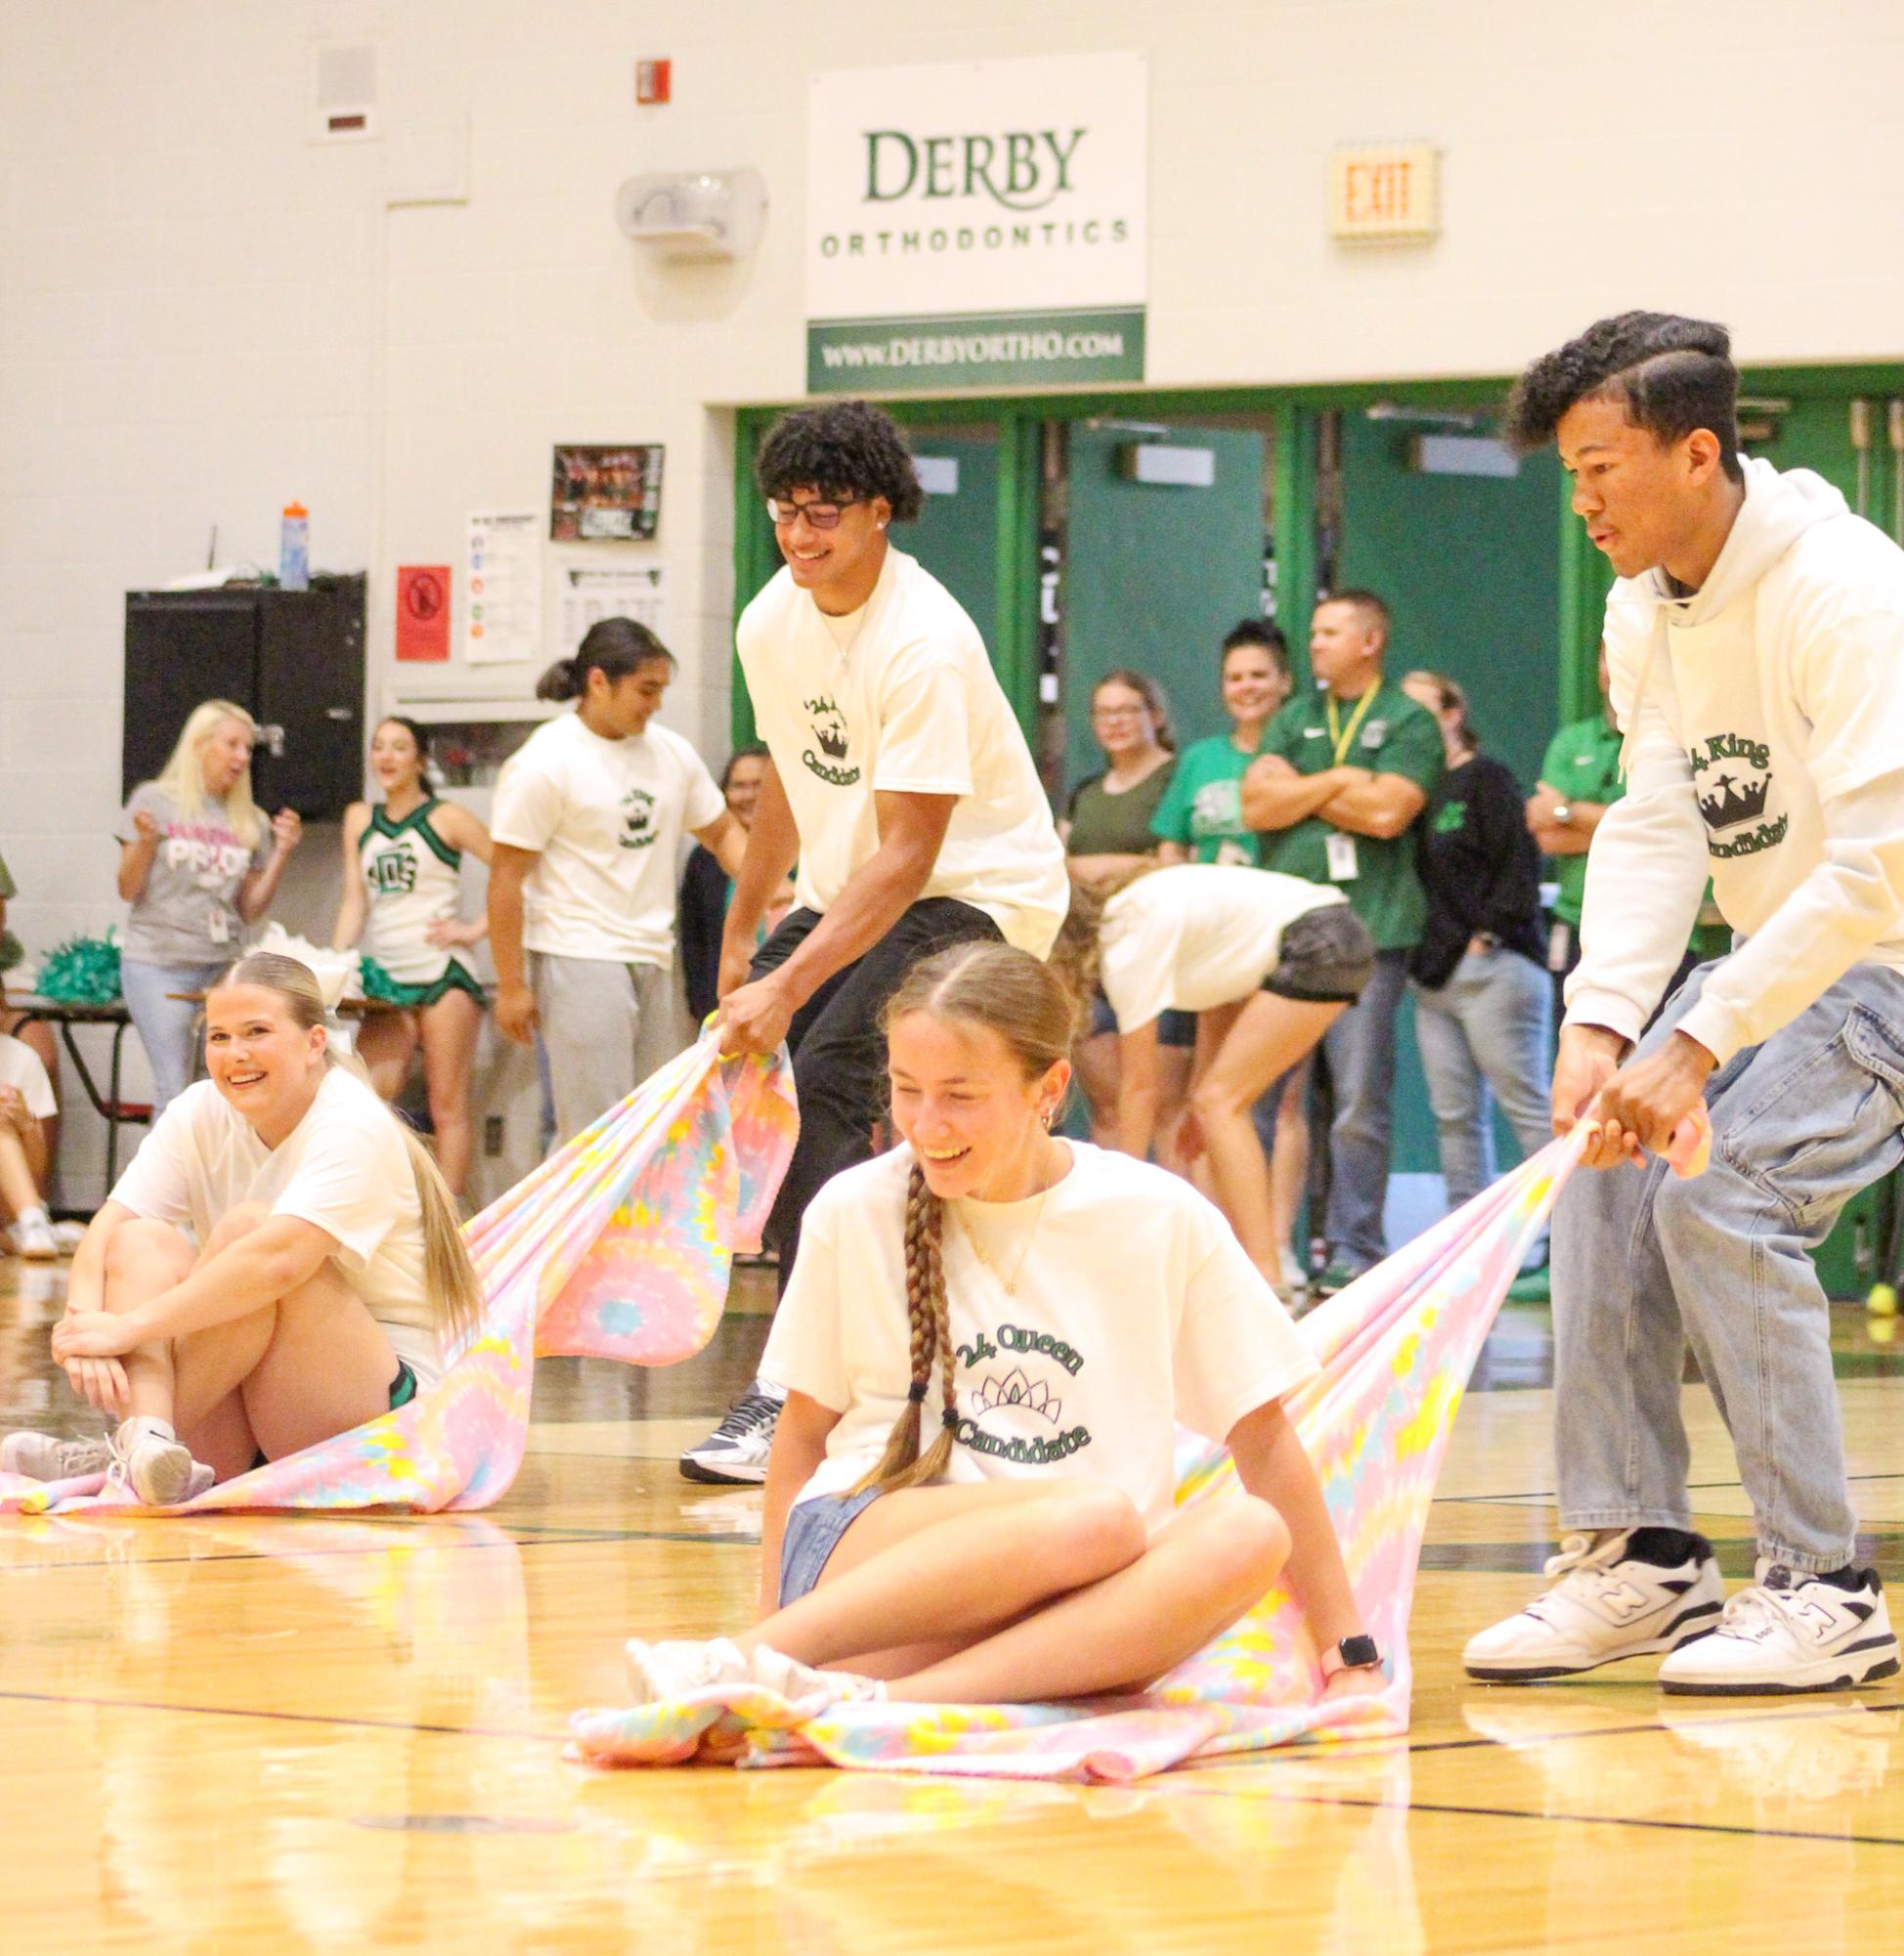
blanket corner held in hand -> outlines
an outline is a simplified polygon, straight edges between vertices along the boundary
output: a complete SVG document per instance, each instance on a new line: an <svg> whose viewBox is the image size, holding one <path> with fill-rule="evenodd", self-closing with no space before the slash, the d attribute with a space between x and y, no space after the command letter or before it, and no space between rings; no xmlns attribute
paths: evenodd
<svg viewBox="0 0 1904 1956"><path fill-rule="evenodd" d="M578 1354L660 1367L691 1357L706 1345L720 1319L733 1253L755 1248L799 1130L789 1066L783 1058L720 1059L714 1038L704 1036L468 1224L465 1235L487 1299L484 1317L437 1385L404 1406L334 1438L219 1484L176 1512L385 1508L427 1512L487 1507L511 1486L526 1449L535 1355ZM100 1476L47 1485L0 1473L0 1513L139 1510L128 1490Z"/></svg>
<svg viewBox="0 0 1904 1956"><path fill-rule="evenodd" d="M1386 1655L1389 1681L1382 1693L1325 1702L1317 1644L1292 1596L1277 1587L1241 1622L1140 1698L1067 1706L935 1706L846 1703L805 1712L755 1686L714 1687L672 1704L581 1711L571 1719L572 1757L607 1766L729 1760L748 1765L825 1764L939 1774L1129 1780L1184 1763L1306 1740L1393 1737L1406 1730L1410 1690L1407 1627L1423 1532L1453 1420L1481 1347L1520 1264L1579 1154L1576 1141L1558 1141L1302 1320L1299 1327L1320 1361L1320 1373L1286 1401L1317 1469L1366 1627ZM1179 1503L1223 1500L1236 1477L1226 1452L1186 1434L1178 1452Z"/></svg>

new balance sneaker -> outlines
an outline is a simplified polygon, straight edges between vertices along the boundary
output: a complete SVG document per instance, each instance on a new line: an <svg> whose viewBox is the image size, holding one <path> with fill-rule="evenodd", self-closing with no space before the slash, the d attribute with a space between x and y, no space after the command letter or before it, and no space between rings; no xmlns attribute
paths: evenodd
<svg viewBox="0 0 1904 1956"><path fill-rule="evenodd" d="M881 1701L887 1695L885 1682L851 1673L818 1669L801 1663L763 1644L754 1649L750 1670L753 1681L796 1705L820 1698L826 1703Z"/></svg>
<svg viewBox="0 0 1904 1956"><path fill-rule="evenodd" d="M1875 1569L1853 1570L1853 1588L1759 1559L1755 1583L1728 1598L1714 1631L1696 1646L1672 1654L1661 1668L1660 1681L1667 1693L1726 1696L1808 1692L1849 1688L1896 1674L1900 1667L1898 1643L1890 1626L1880 1578Z"/></svg>
<svg viewBox="0 0 1904 1956"><path fill-rule="evenodd" d="M726 1637L709 1640L666 1640L650 1643L636 1637L627 1641L626 1651L635 1704L669 1703L708 1687L751 1681L749 1659Z"/></svg>
<svg viewBox="0 0 1904 1956"><path fill-rule="evenodd" d="M1663 1566L1630 1552L1637 1530L1618 1530L1569 1536L1544 1568L1552 1586L1520 1613L1475 1635L1464 1649L1463 1663L1468 1675L1482 1681L1528 1682L1572 1675L1633 1656L1671 1651L1712 1630L1724 1606L1724 1587L1709 1542L1695 1534L1682 1539L1692 1547L1674 1566Z"/></svg>
<svg viewBox="0 0 1904 1956"><path fill-rule="evenodd" d="M737 1485L763 1484L776 1424L785 1399L782 1390L757 1377L708 1438L679 1456L679 1470L684 1478L701 1483Z"/></svg>
<svg viewBox="0 0 1904 1956"><path fill-rule="evenodd" d="M42 1482L58 1481L106 1472L114 1460L110 1441L104 1439L65 1440L34 1431L17 1431L0 1440L0 1471Z"/></svg>
<svg viewBox="0 0 1904 1956"><path fill-rule="evenodd" d="M137 1414L121 1423L111 1441L114 1470L146 1505L173 1507L210 1489L215 1477L213 1468L196 1461L166 1421Z"/></svg>

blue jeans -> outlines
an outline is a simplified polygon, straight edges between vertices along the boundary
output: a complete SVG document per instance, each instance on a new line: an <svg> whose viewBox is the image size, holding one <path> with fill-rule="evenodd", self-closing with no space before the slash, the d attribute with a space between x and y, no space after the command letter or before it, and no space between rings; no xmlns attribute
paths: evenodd
<svg viewBox="0 0 1904 1956"><path fill-rule="evenodd" d="M1329 1136L1330 1173L1325 1228L1330 1262L1358 1273L1372 1267L1386 1255L1383 1222L1390 1159L1397 1013L1405 987L1409 954L1405 950L1377 950L1372 975L1359 1001L1332 1023L1322 1040L1334 1095L1334 1112Z"/></svg>
<svg viewBox="0 0 1904 1956"><path fill-rule="evenodd" d="M1465 954L1444 986L1433 990L1413 982L1416 1038L1438 1132L1439 1152L1450 1207L1459 1207L1493 1182L1496 1173L1493 1127L1493 1102L1497 1099L1526 1156L1537 1152L1552 1138L1549 1095L1551 984L1548 973L1518 952L1497 948Z"/></svg>
<svg viewBox="0 0 1904 1956"><path fill-rule="evenodd" d="M167 996L179 992L202 992L230 966L231 958L204 965L155 965L122 958L120 973L121 991L152 1075L152 1115L153 1121L193 1079L197 1057L195 1032L202 1008L198 1002Z"/></svg>
<svg viewBox="0 0 1904 1956"><path fill-rule="evenodd" d="M1855 1524L1846 1484L1826 1298L1808 1253L1824 1240L1848 1197L1895 1168L1904 1152L1904 976L1870 964L1856 966L1805 1012L1759 1046L1743 1050L1713 1075L1706 1094L1715 1133L1709 1169L1687 1182L1670 1177L1663 1161L1573 1176L1553 1216L1553 1294L1556 1342L1556 1451L1562 1524L1568 1531L1646 1525L1689 1529L1688 1448L1680 1407L1682 1353L1689 1340L1733 1442L1763 1557L1802 1572L1833 1571L1853 1560ZM1638 1048L1656 1051L1697 998L1715 965L1705 965L1686 980Z"/></svg>

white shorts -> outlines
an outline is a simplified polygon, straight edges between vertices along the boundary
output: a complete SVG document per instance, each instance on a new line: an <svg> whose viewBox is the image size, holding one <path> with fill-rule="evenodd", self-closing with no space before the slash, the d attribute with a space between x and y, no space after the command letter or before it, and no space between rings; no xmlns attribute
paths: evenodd
<svg viewBox="0 0 1904 1956"><path fill-rule="evenodd" d="M395 1355L410 1368L415 1378L418 1392L427 1391L442 1381L446 1369L435 1330L411 1325L377 1321Z"/></svg>

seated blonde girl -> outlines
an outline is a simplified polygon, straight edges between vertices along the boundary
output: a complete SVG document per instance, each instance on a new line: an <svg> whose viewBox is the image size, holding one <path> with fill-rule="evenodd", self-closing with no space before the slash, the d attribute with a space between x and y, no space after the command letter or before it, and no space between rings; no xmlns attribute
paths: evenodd
<svg viewBox="0 0 1904 1956"><path fill-rule="evenodd" d="M72 1264L65 1317L53 1328L53 1351L78 1393L120 1422L109 1442L65 1442L17 1433L0 1446L0 1468L45 1479L100 1471L114 1462L144 1502L175 1504L266 1459L301 1451L407 1401L441 1375L445 1346L477 1316L480 1294L448 1194L427 1153L360 1074L331 1059L317 983L304 965L263 952L242 959L214 983L205 1000L207 1079L188 1088L167 1108L89 1229Z"/></svg>
<svg viewBox="0 0 1904 1956"><path fill-rule="evenodd" d="M801 1252L761 1366L788 1392L766 1477L759 1622L732 1640L629 1644L636 1690L648 1700L750 1677L799 1700L819 1693L922 1702L1036 1701L1145 1689L1237 1620L1285 1573L1318 1633L1332 1694L1382 1688L1313 1468L1279 1402L1316 1369L1309 1351L1215 1209L1181 1178L1122 1154L1054 1138L1049 1130L1069 1083L1075 997L1046 965L1018 950L987 943L955 947L914 968L886 1013L892 1112L903 1145L827 1184L807 1211ZM1243 1489L1177 1512L1173 1500L1176 1421L1230 1445Z"/></svg>

